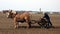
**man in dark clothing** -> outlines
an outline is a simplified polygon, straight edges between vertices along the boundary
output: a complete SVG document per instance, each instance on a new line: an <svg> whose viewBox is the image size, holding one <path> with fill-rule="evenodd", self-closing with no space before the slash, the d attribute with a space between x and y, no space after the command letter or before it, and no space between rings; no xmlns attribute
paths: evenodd
<svg viewBox="0 0 60 34"><path fill-rule="evenodd" d="M46 24L47 27L52 26L52 23L51 23L49 15L46 13L45 12L43 18L46 18L48 22L47 26Z"/></svg>

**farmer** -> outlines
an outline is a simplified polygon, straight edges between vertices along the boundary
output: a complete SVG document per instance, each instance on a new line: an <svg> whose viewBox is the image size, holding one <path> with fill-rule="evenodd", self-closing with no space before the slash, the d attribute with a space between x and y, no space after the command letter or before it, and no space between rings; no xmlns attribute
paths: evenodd
<svg viewBox="0 0 60 34"><path fill-rule="evenodd" d="M43 18L45 18L48 22L47 26L46 27L52 26L52 23L51 23L49 15L46 13L45 12Z"/></svg>

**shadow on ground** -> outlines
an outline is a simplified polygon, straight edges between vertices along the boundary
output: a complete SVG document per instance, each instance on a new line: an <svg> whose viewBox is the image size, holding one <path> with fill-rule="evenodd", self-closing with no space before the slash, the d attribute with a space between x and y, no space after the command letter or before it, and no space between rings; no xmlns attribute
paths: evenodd
<svg viewBox="0 0 60 34"><path fill-rule="evenodd" d="M29 28L42 28L39 26L32 26ZM24 26L20 26L17 28L28 28L30 27ZM49 28L58 28L56 29L60 28L60 27L56 27L53 26Z"/></svg>

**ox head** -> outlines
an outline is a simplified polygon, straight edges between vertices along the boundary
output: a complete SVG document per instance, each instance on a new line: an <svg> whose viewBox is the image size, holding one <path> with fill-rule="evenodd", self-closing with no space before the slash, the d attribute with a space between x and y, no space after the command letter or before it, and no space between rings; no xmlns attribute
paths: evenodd
<svg viewBox="0 0 60 34"><path fill-rule="evenodd" d="M14 18L17 13L16 11L10 10L11 11L7 12L7 18Z"/></svg>

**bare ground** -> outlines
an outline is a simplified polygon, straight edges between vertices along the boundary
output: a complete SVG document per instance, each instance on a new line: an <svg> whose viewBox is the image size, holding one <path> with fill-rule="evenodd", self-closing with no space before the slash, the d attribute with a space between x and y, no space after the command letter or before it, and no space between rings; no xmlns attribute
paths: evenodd
<svg viewBox="0 0 60 34"><path fill-rule="evenodd" d="M10 19L6 18L5 14L0 13L0 34L60 34L60 15L50 15L52 23L54 27L53 29L53 27L49 29L41 28L40 28L38 24L34 24L32 25L33 27L32 28L28 28L28 24L26 23L20 24L20 28L16 29L14 29L13 23L13 19ZM38 17L37 16L37 18L38 18Z"/></svg>

